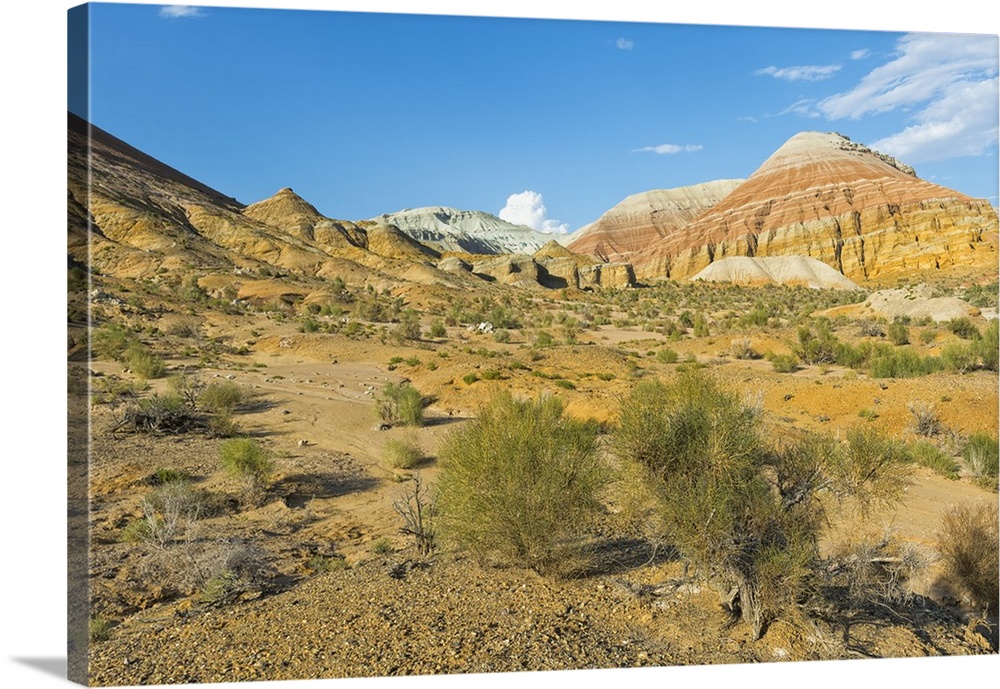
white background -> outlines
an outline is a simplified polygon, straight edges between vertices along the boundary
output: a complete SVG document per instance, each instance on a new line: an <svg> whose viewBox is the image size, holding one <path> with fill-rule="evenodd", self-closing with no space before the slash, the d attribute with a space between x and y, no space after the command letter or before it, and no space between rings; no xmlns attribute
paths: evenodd
<svg viewBox="0 0 1000 689"><path fill-rule="evenodd" d="M16 0L5 4L1 26L3 127L0 131L0 272L4 288L0 318L0 341L3 347L0 427L13 441L0 446L1 565L3 581L0 591L0 685L13 688L65 686L65 624L65 264L66 10L76 3L47 0ZM840 0L830 3L717 1L694 0L682 8L666 2L657 9L647 0L560 4L551 0L401 2L329 0L238 2L219 0L214 5L670 22L685 23L987 33L997 35L997 11L980 0L952 0L934 3ZM656 669L383 679L222 684L218 687L457 687L469 685L499 687L514 682L530 687L628 684L637 687L660 687L667 684L777 686L800 682L817 687L853 686L938 687L992 685L1000 675L1000 656L986 657Z"/></svg>

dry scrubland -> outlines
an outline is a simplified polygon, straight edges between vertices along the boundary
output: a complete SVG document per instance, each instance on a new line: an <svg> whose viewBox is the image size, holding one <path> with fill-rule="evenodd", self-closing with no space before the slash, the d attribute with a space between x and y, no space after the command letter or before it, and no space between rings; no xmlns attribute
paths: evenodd
<svg viewBox="0 0 1000 689"><path fill-rule="evenodd" d="M160 273L147 279L87 278L71 270L71 294L90 290L93 358L87 361L83 301L70 301L70 333L71 399L89 399L92 427L89 491L90 680L100 684L119 684L996 653L997 322L974 317L942 322L835 316L866 294L787 287L756 288L670 282L655 287L588 292L515 289L488 283L469 296L428 286L384 287L282 275L262 276L252 297L236 299L222 275ZM935 289L984 308L997 306L995 274L978 285L941 282Z"/></svg>

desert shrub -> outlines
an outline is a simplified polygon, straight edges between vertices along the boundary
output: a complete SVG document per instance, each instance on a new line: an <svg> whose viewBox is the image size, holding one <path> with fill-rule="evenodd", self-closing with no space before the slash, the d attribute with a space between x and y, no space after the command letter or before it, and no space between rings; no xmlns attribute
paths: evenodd
<svg viewBox="0 0 1000 689"><path fill-rule="evenodd" d="M880 324L874 321L866 321L861 322L859 325L859 335L866 337L884 337L885 333Z"/></svg>
<svg viewBox="0 0 1000 689"><path fill-rule="evenodd" d="M888 328L888 336L890 340L894 345L899 346L910 344L909 328L904 323L896 321L890 324Z"/></svg>
<svg viewBox="0 0 1000 689"><path fill-rule="evenodd" d="M199 396L198 400L200 405L207 410L218 413L228 412L245 403L249 395L248 391L243 386L230 381L213 381L206 386Z"/></svg>
<svg viewBox="0 0 1000 689"><path fill-rule="evenodd" d="M961 317L947 322L947 326L950 331L962 339L973 340L979 339L981 335L978 329L969 317Z"/></svg>
<svg viewBox="0 0 1000 689"><path fill-rule="evenodd" d="M792 373L796 371L798 367L798 359L792 354L776 354L772 352L767 355L768 362L770 361L775 372L784 373Z"/></svg>
<svg viewBox="0 0 1000 689"><path fill-rule="evenodd" d="M563 379L559 379L555 381L555 385L561 388L569 390L575 390L576 388L575 384L568 380Z"/></svg>
<svg viewBox="0 0 1000 689"><path fill-rule="evenodd" d="M944 565L945 579L971 598L982 609L995 615L998 609L998 547L998 508L996 502L984 502L977 505L964 504L956 506L945 515L938 538L938 546Z"/></svg>
<svg viewBox="0 0 1000 689"><path fill-rule="evenodd" d="M869 363L869 373L874 378L910 378L928 375L943 368L942 361L936 357L921 357L919 353L910 347L903 347L896 349L881 349L873 353Z"/></svg>
<svg viewBox="0 0 1000 689"><path fill-rule="evenodd" d="M205 419L193 410L181 397L171 394L162 395L154 394L147 398L130 400L113 430L123 432L161 434L182 433L204 429Z"/></svg>
<svg viewBox="0 0 1000 689"><path fill-rule="evenodd" d="M732 339L730 346L730 354L733 358L741 360L750 360L760 358L760 356L753 348L751 342L748 338Z"/></svg>
<svg viewBox="0 0 1000 689"><path fill-rule="evenodd" d="M381 420L392 425L422 426L424 402L422 396L418 390L407 382L397 384L389 382L383 388L376 400L376 413Z"/></svg>
<svg viewBox="0 0 1000 689"><path fill-rule="evenodd" d="M471 385L479 380L479 376L475 373L467 373L462 378L463 382L467 385Z"/></svg>
<svg viewBox="0 0 1000 689"><path fill-rule="evenodd" d="M383 448L383 458L387 466L397 469L410 469L417 465L425 455L416 436L410 435L404 438L387 440Z"/></svg>
<svg viewBox="0 0 1000 689"><path fill-rule="evenodd" d="M947 455L934 445L926 441L918 441L908 445L906 449L908 458L914 463L928 468L949 479L957 479L959 475L959 467L955 459Z"/></svg>
<svg viewBox="0 0 1000 689"><path fill-rule="evenodd" d="M554 343L554 337L548 332L540 329L535 336L535 345L539 347L551 347Z"/></svg>
<svg viewBox="0 0 1000 689"><path fill-rule="evenodd" d="M698 371L689 371L669 385L658 381L641 382L622 403L613 442L617 455L626 461L635 462L644 472L656 498L658 516L668 537L684 558L718 580L724 590L735 590L726 602L751 628L755 639L761 635L769 621L792 602L814 554L812 543L818 523L810 508L783 510L780 498L770 489L763 470L766 461L757 413Z"/></svg>
<svg viewBox="0 0 1000 689"><path fill-rule="evenodd" d="M94 616L89 619L88 630L89 640L93 643L98 643L107 640L110 634L111 625L106 619L100 616Z"/></svg>
<svg viewBox="0 0 1000 689"><path fill-rule="evenodd" d="M421 332L419 319L419 315L414 309L407 309L402 312L399 322L395 328L395 333L400 339L411 340L420 340Z"/></svg>
<svg viewBox="0 0 1000 689"><path fill-rule="evenodd" d="M673 364L677 363L679 357L677 352L669 347L666 347L658 351L657 350L655 357L658 362L665 364Z"/></svg>
<svg viewBox="0 0 1000 689"><path fill-rule="evenodd" d="M126 365L135 373L143 379L151 379L160 378L165 375L166 368L163 359L154 353L146 346L138 342L133 342L127 349L124 355Z"/></svg>
<svg viewBox="0 0 1000 689"><path fill-rule="evenodd" d="M973 343L973 349L983 368L993 371L998 371L998 363L1000 363L1000 320L994 318L987 326L982 335L981 339Z"/></svg>
<svg viewBox="0 0 1000 689"><path fill-rule="evenodd" d="M276 573L270 564L266 552L259 546L250 541L234 540L219 540L187 557L186 578L200 589L199 601L206 605L222 605L233 602L245 593L266 590L271 586Z"/></svg>
<svg viewBox="0 0 1000 689"><path fill-rule="evenodd" d="M998 479L998 465L1000 458L1000 444L997 439L985 434L973 434L961 452L966 465L975 477Z"/></svg>
<svg viewBox="0 0 1000 689"><path fill-rule="evenodd" d="M829 321L825 319L818 319L815 325L816 330L809 326L802 326L797 331L797 343L792 349L794 355L801 361L808 364L830 364L836 362L839 342L831 329Z"/></svg>
<svg viewBox="0 0 1000 689"><path fill-rule="evenodd" d="M882 604L908 604L914 595L907 584L925 571L929 561L913 544L902 541L889 533L879 536L871 533L863 532L846 541L836 545L831 557L833 568L832 583L843 585L851 601L856 604L862 604L872 601Z"/></svg>
<svg viewBox="0 0 1000 689"><path fill-rule="evenodd" d="M483 380L498 380L502 378L502 372L496 369L487 369L482 371L482 376L481 376Z"/></svg>
<svg viewBox="0 0 1000 689"><path fill-rule="evenodd" d="M916 435L926 437L933 437L941 433L943 429L943 425L938 416L935 407L933 403L929 403L919 400L913 400L907 405L912 417L909 429Z"/></svg>
<svg viewBox="0 0 1000 689"><path fill-rule="evenodd" d="M504 344L509 343L511 338L508 330L501 328L495 332L493 336L494 340L498 343Z"/></svg>
<svg viewBox="0 0 1000 689"><path fill-rule="evenodd" d="M91 345L93 353L101 357L122 361L126 351L130 345L137 341L134 335L121 326L113 323L106 323L93 330L91 338Z"/></svg>
<svg viewBox="0 0 1000 689"><path fill-rule="evenodd" d="M223 442L220 448L220 461L224 469L241 483L244 500L251 504L259 501L271 480L274 469L274 465L271 453L256 441L250 438L233 438Z"/></svg>
<svg viewBox="0 0 1000 689"><path fill-rule="evenodd" d="M940 357L945 370L952 373L956 373L965 374L975 369L977 365L978 357L975 350L974 343L970 344L956 343L951 343L946 345L942 348Z"/></svg>
<svg viewBox="0 0 1000 689"><path fill-rule="evenodd" d="M920 341L922 344L929 345L934 342L937 338L938 331L933 328L926 328L921 330L919 336Z"/></svg>
<svg viewBox="0 0 1000 689"><path fill-rule="evenodd" d="M430 338L442 338L446 337L447 333L446 327L443 321L439 319L433 321L429 327L428 334Z"/></svg>
<svg viewBox="0 0 1000 689"><path fill-rule="evenodd" d="M568 574L584 565L583 539L587 528L600 508L599 495L609 481L609 471L597 452L597 426L564 417L561 401L547 396L535 401L520 400L503 393L481 409L475 420L446 436L439 454L440 474L437 485L437 524L443 537L489 564L523 564L542 574Z"/></svg>
<svg viewBox="0 0 1000 689"><path fill-rule="evenodd" d="M808 435L784 447L770 448L762 429L759 406L739 400L702 372L691 369L669 384L657 381L641 382L622 403L612 445L620 459L640 468L655 498L657 526L683 556L725 592L724 605L742 618L757 639L778 615L791 614L804 594L808 578L818 560L816 545L824 519L820 493L830 489L842 497L855 496L864 506L898 497L905 486L897 452L873 427L849 433L845 444L826 436Z"/></svg>

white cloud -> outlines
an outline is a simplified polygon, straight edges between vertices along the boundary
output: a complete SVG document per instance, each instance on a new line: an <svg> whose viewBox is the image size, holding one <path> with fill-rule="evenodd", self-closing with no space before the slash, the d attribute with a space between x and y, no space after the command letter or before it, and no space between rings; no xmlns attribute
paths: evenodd
<svg viewBox="0 0 1000 689"><path fill-rule="evenodd" d="M881 150L913 163L982 153L997 144L997 38L993 36L933 34L909 34L898 40L894 59L870 71L853 89L827 97L816 104L817 110L829 119L858 119L864 116L900 110L909 113L908 124L903 130L871 143Z"/></svg>
<svg viewBox="0 0 1000 689"><path fill-rule="evenodd" d="M652 152L661 155L671 155L683 152L695 152L703 150L703 146L699 144L693 145L662 144L655 146L647 146L634 149L630 152Z"/></svg>
<svg viewBox="0 0 1000 689"><path fill-rule="evenodd" d="M850 60L859 60L863 59L867 57L871 54L871 51L867 49L861 49L850 52Z"/></svg>
<svg viewBox="0 0 1000 689"><path fill-rule="evenodd" d="M622 37L618 38L615 44L618 49L628 51L632 50L634 46L634 42L630 39Z"/></svg>
<svg viewBox="0 0 1000 689"><path fill-rule="evenodd" d="M527 190L523 192L510 195L505 206L498 214L500 218L509 222L527 226L537 231L545 233L565 234L569 232L569 226L557 220L547 218L548 211L544 204L542 195L534 191Z"/></svg>
<svg viewBox="0 0 1000 689"><path fill-rule="evenodd" d="M997 103L1000 92L998 78L987 81L975 82L959 82L948 87L941 96L913 117L915 123L896 133L873 142L872 147L913 163L984 154L998 143Z"/></svg>
<svg viewBox="0 0 1000 689"><path fill-rule="evenodd" d="M161 7L160 16L170 18L196 17L203 16L201 9L197 7L181 5L170 5Z"/></svg>
<svg viewBox="0 0 1000 689"><path fill-rule="evenodd" d="M789 81L817 81L830 78L841 69L841 65L803 65L780 68L771 66L757 70L754 74L758 76L765 75Z"/></svg>
<svg viewBox="0 0 1000 689"><path fill-rule="evenodd" d="M789 114L793 114L808 118L815 118L820 117L820 113L816 110L816 101L813 99L801 99L793 103L777 114L779 116Z"/></svg>

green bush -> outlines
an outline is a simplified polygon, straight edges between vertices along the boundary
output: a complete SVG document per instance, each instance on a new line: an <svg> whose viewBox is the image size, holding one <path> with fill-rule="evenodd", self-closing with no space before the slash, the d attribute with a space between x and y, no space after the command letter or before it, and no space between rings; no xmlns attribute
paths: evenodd
<svg viewBox="0 0 1000 689"><path fill-rule="evenodd" d="M973 349L980 361L983 368L994 372L998 371L998 363L1000 363L1000 320L994 318L987 326L980 340L973 343Z"/></svg>
<svg viewBox="0 0 1000 689"><path fill-rule="evenodd" d="M199 396L199 402L202 407L212 412L221 413L229 412L247 401L248 391L242 386L231 381L213 381L206 386Z"/></svg>
<svg viewBox="0 0 1000 689"><path fill-rule="evenodd" d="M467 373L462 378L463 382L467 385L471 385L479 380L479 376L475 373Z"/></svg>
<svg viewBox="0 0 1000 689"><path fill-rule="evenodd" d="M106 323L93 330L91 341L93 353L98 356L123 362L125 353L131 344L137 341L134 335L121 326L113 323Z"/></svg>
<svg viewBox="0 0 1000 689"><path fill-rule="evenodd" d="M397 384L389 382L385 386L376 400L376 413L381 420L392 425L422 426L424 402L422 396L419 391L407 382Z"/></svg>
<svg viewBox="0 0 1000 689"><path fill-rule="evenodd" d="M433 321L429 327L428 334L430 338L442 338L446 337L447 333L445 325L443 321L438 319Z"/></svg>
<svg viewBox="0 0 1000 689"><path fill-rule="evenodd" d="M493 399L472 422L447 435L439 454L440 475L437 486L437 525L443 537L474 555L481 562L501 565L522 564L542 574L569 574L585 566L584 541L586 530L600 509L599 495L609 481L609 471L597 452L597 424L584 423L564 416L562 404L555 397L526 402L504 394Z"/></svg>
<svg viewBox="0 0 1000 689"><path fill-rule="evenodd" d="M896 349L878 350L869 361L869 374L874 378L909 378L927 375L943 369L943 364L940 358L934 357L921 357L917 351L910 347L903 347Z"/></svg>
<svg viewBox="0 0 1000 689"><path fill-rule="evenodd" d="M961 317L948 322L947 326L951 332L963 339L972 340L980 339L981 335L978 329L969 317Z"/></svg>
<svg viewBox="0 0 1000 689"><path fill-rule="evenodd" d="M977 365L978 358L975 347L975 343L966 344L960 343L951 343L946 345L942 348L940 358L945 370L951 373L965 374L975 369Z"/></svg>
<svg viewBox="0 0 1000 689"><path fill-rule="evenodd" d="M815 333L811 326L802 326L797 331L797 343L792 349L794 355L801 361L808 364L829 364L836 363L839 341L833 333L829 321L825 319L818 319L815 324Z"/></svg>
<svg viewBox="0 0 1000 689"><path fill-rule="evenodd" d="M998 465L1000 465L1000 445L998 439L985 434L973 434L963 450L962 455L967 467L976 477L998 479Z"/></svg>
<svg viewBox="0 0 1000 689"><path fill-rule="evenodd" d="M918 441L908 445L906 449L908 458L914 463L928 468L945 477L953 480L959 478L959 467L956 461L931 443L924 441Z"/></svg>
<svg viewBox="0 0 1000 689"><path fill-rule="evenodd" d="M259 501L271 480L275 468L270 452L253 439L247 438L233 438L223 442L220 448L220 460L223 468L241 482L244 492L244 498L251 503Z"/></svg>
<svg viewBox="0 0 1000 689"><path fill-rule="evenodd" d="M722 602L750 626L754 638L760 638L771 619L794 612L819 561L816 546L824 520L820 492L834 489L839 495L859 497L863 506L898 498L905 485L895 446L871 427L849 432L846 444L828 437L808 435L782 449L768 447L757 407L746 405L699 370L690 370L669 384L658 381L641 382L622 403L611 446L623 462L639 469L654 500L655 525L683 557L708 576L719 590L728 593Z"/></svg>
<svg viewBox="0 0 1000 689"><path fill-rule="evenodd" d="M664 364L675 364L678 360L678 353L669 347L665 347L657 352L655 356L657 361Z"/></svg>
<svg viewBox="0 0 1000 689"><path fill-rule="evenodd" d="M998 589L998 508L996 503L991 501L975 505L963 504L955 507L945 515L938 538L940 551L944 565L945 579L958 587L962 592L967 594L988 614L997 615L999 594Z"/></svg>
<svg viewBox="0 0 1000 689"><path fill-rule="evenodd" d="M796 371L798 367L798 359L792 354L776 354L772 352L768 354L766 358L770 361L775 372L784 373L792 373Z"/></svg>
<svg viewBox="0 0 1000 689"><path fill-rule="evenodd" d="M389 467L397 469L410 469L416 466L423 458L424 454L419 442L415 436L410 435L404 438L387 440L383 448L383 459Z"/></svg>
<svg viewBox="0 0 1000 689"><path fill-rule="evenodd" d="M887 334L890 340L894 345L899 346L910 344L909 328L903 323L897 321L889 325Z"/></svg>
<svg viewBox="0 0 1000 689"><path fill-rule="evenodd" d="M147 347L138 342L133 342L125 352L125 363L134 373L144 379L151 379L160 378L165 375L166 369L163 359L155 354Z"/></svg>

